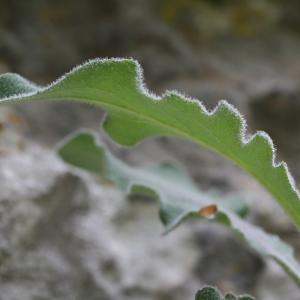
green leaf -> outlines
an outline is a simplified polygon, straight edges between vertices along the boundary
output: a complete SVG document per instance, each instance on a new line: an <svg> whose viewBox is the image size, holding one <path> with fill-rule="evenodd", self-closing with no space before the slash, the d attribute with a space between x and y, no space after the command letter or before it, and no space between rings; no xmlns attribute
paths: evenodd
<svg viewBox="0 0 300 300"><path fill-rule="evenodd" d="M275 198L291 218L295 225L300 229L300 206L299 193L285 163L275 163L274 147L268 135L263 132L258 132L250 138L246 138L246 128L244 120L237 110L225 101L220 101L217 107L209 113L200 102L181 95L173 91L168 91L161 97L151 94L144 88L141 69L136 61L129 59L96 59L76 68L47 87L38 87L17 75L7 74L0 76L0 103L6 103L16 101L63 99L76 100L92 103L104 108L108 113L103 125L107 133L117 142L124 145L132 145L146 138L161 135L169 135L187 138L207 147L228 158L255 177Z"/></svg>
<svg viewBox="0 0 300 300"><path fill-rule="evenodd" d="M197 292L195 299L196 300L224 300L217 289L212 287L204 287L204 288Z"/></svg>
<svg viewBox="0 0 300 300"><path fill-rule="evenodd" d="M254 249L263 255L273 258L289 273L296 282L300 285L300 266L294 257L292 249L276 236L268 234L259 228L246 222L233 212L228 206L228 201L223 202L221 199L217 199L216 195L212 198L206 194L199 191L185 172L177 167L169 164L162 164L158 167L145 169L130 167L112 155L102 144L95 134L88 131L82 131L69 137L59 146L58 153L65 161L72 165L94 173L114 182L118 186L127 193L135 192L143 194L158 200L160 205L160 216L167 232L171 230L181 222L191 217L203 218L206 215L215 221L229 226L239 233ZM204 214L206 210L210 211L210 208L214 205L218 206L216 214L212 213Z"/></svg>
<svg viewBox="0 0 300 300"><path fill-rule="evenodd" d="M213 287L205 287L203 288L197 292L195 299L196 300L253 300L255 299L251 297L246 295L242 296L238 296L238 297L232 294L226 294L224 298L217 289Z"/></svg>

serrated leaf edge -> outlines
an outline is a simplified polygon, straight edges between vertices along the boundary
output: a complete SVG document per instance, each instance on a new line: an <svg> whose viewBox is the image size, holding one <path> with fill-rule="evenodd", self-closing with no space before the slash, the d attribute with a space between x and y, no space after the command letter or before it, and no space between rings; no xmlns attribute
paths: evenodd
<svg viewBox="0 0 300 300"><path fill-rule="evenodd" d="M0 99L0 103L5 102L17 101L23 98L29 98L38 94L49 90L61 82L70 75L79 70L85 67L93 67L94 64L109 62L129 62L134 63L136 71L135 77L136 87L139 92L143 95L149 97L154 101L167 101L169 96L177 96L182 100L196 105L208 116L214 116L223 106L239 121L239 127L238 140L243 148L249 144L258 137L264 138L272 153L271 166L275 169L281 167L283 167L287 179L292 190L296 195L300 203L300 193L296 186L294 178L292 176L286 163L282 161L277 163L276 160L276 149L272 140L268 134L263 131L259 131L247 137L247 125L245 119L239 111L225 100L220 100L215 108L210 111L205 107L201 101L174 90L168 90L160 96L148 90L145 84L142 67L140 65L135 59L129 58L97 58L88 61L75 67L65 74L50 84L44 87L41 87L16 74L19 78L26 81L31 87L36 88L36 91L25 93L16 94L11 96ZM219 152L222 155L236 163L241 167L244 168L242 163L235 160ZM292 215L287 212L293 220L296 226L300 227L300 221L295 219ZM2 76L7 76L8 73L0 76L0 81ZM218 152L217 148L212 150ZM181 132L182 135L186 135L184 133ZM255 174L251 174L256 178ZM259 178L258 182L262 182Z"/></svg>

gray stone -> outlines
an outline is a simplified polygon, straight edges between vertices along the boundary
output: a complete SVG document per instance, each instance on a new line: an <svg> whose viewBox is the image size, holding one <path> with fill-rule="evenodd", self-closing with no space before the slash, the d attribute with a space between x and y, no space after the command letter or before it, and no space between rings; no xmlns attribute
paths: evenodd
<svg viewBox="0 0 300 300"><path fill-rule="evenodd" d="M163 229L158 220L158 203L136 197L128 199L109 182L95 178L90 175L68 167L56 157L52 151L32 143L26 143L25 147L16 151L8 151L5 155L0 157L0 266L1 300L62 299L129 299L162 299L166 297L177 300L192 299L195 291L205 284L221 282L238 261L231 260L216 273L214 265L216 259L209 249L217 249L219 245L218 232L202 228L200 222L197 227L182 226L168 236L161 236ZM239 292L244 286L248 291L253 291L255 281L251 280L257 271L249 272L245 278L241 275L247 283L228 279L231 285L226 286ZM256 264L257 255L248 255L245 251L245 260L239 262L239 266ZM158 143L152 143L153 156L164 152ZM242 249L246 247L229 238L226 242L234 248ZM232 247L227 247L220 256L225 258L232 253ZM137 149L129 161L139 153L141 161L144 154L142 147ZM205 238L211 248L204 247L199 241ZM208 265L203 270L203 261ZM134 164L140 163L138 156ZM11 143L11 150L16 146Z"/></svg>
<svg viewBox="0 0 300 300"><path fill-rule="evenodd" d="M120 192L106 182L99 182L90 176L82 173L72 174L54 154L43 148L33 145L20 153L15 153L0 159L0 181L1 185L0 212L0 225L1 237L0 241L1 265L0 281L1 291L0 300L33 299L156 299L161 294L167 294L178 300L177 289L181 289L181 294L192 298L192 291L183 286L188 281L192 282L191 271L196 260L199 255L197 247L186 248L185 244L191 240L191 234L186 226L176 233L165 238L161 236L162 229L159 225L155 203L136 202L129 203ZM194 284L193 290L198 289L197 284ZM171 249L177 247L177 252Z"/></svg>

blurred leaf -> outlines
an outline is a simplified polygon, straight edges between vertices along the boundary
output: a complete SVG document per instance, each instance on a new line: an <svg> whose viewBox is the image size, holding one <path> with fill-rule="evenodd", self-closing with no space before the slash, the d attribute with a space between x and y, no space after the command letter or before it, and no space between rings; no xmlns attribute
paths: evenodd
<svg viewBox="0 0 300 300"><path fill-rule="evenodd" d="M213 287L205 287L203 288L197 292L195 299L196 300L253 300L255 299L251 297L246 295L242 296L236 296L232 294L226 294L224 298L217 289Z"/></svg>
<svg viewBox="0 0 300 300"><path fill-rule="evenodd" d="M159 201L160 207L160 216L167 232L171 230L185 220L189 218L207 218L231 227L236 231L248 242L250 246L263 255L268 256L274 259L300 284L300 266L294 257L292 249L276 236L268 234L259 228L246 222L229 209L222 199L212 198L206 194L199 191L185 172L176 166L169 164L162 164L155 168L147 169L133 168L125 164L111 154L102 144L95 134L82 131L71 136L62 142L58 150L59 155L70 164L104 177L112 181L123 190L128 193L139 193L154 198Z"/></svg>

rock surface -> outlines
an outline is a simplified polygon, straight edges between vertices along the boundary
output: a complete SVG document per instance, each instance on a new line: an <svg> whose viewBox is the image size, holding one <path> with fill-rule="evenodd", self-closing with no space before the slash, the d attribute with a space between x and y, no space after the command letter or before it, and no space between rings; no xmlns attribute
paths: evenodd
<svg viewBox="0 0 300 300"><path fill-rule="evenodd" d="M187 228L183 228L173 235L163 239L157 217L157 207L153 203L137 202L129 203L121 193L108 183L98 181L86 174L74 174L51 152L38 146L30 145L20 152L11 154L0 159L0 177L1 187L0 208L1 252L0 300L23 299L159 299L165 293L179 300L178 288L183 297L192 298L191 291L184 286L187 281L190 286L194 281L194 290L198 285L192 277L192 269L200 253L196 246L186 247L193 244L191 232ZM178 251L171 251L171 247L176 247Z"/></svg>

